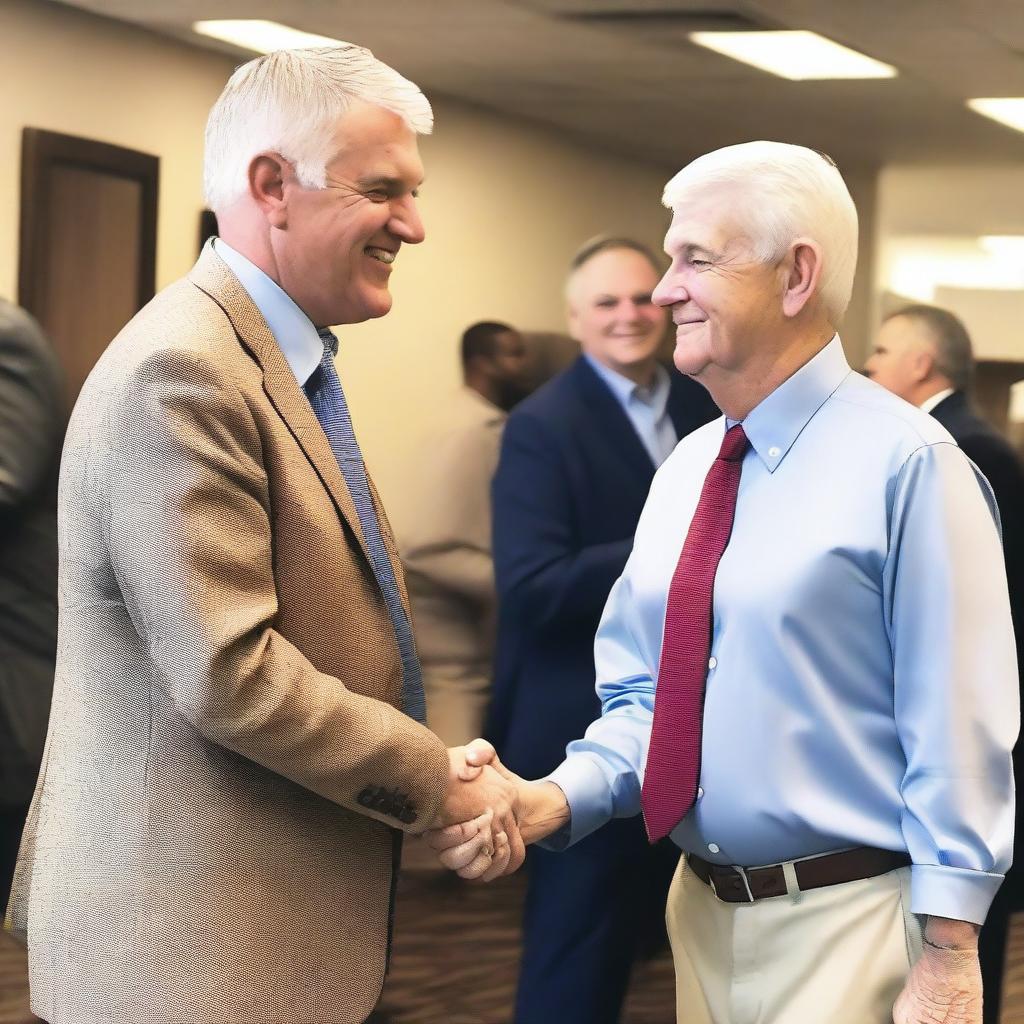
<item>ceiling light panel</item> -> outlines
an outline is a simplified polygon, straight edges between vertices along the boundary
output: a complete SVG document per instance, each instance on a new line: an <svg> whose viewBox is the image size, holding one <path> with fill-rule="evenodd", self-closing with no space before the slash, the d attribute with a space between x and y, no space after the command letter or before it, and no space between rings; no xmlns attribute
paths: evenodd
<svg viewBox="0 0 1024 1024"><path fill-rule="evenodd" d="M1013 129L1024 132L1024 97L1005 97L1001 98L979 98L966 100L968 107L978 113Z"/></svg>
<svg viewBox="0 0 1024 1024"><path fill-rule="evenodd" d="M891 78L897 76L897 69L809 31L795 30L790 31L722 32L693 32L688 35L692 42L728 57L788 80L863 79Z"/></svg>
<svg viewBox="0 0 1024 1024"><path fill-rule="evenodd" d="M195 32L254 52L265 53L281 49L295 49L315 47L328 47L342 45L341 41L334 38L308 33L280 23L264 20L242 19L238 20L210 20L194 22L192 28Z"/></svg>

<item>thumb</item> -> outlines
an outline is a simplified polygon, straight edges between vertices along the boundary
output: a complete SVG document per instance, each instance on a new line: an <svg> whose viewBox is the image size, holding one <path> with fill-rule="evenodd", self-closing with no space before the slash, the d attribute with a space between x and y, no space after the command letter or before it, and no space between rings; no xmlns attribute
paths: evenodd
<svg viewBox="0 0 1024 1024"><path fill-rule="evenodd" d="M497 760L496 750L491 743L479 737L465 746L465 757L467 764L475 766L482 766Z"/></svg>

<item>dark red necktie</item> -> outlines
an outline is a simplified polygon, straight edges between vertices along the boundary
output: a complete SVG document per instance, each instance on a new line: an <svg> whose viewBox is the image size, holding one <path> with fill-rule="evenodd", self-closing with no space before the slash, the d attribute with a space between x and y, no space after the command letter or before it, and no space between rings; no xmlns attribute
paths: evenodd
<svg viewBox="0 0 1024 1024"><path fill-rule="evenodd" d="M720 451L707 474L670 586L666 609L663 644L655 695L653 723L642 791L642 808L649 839L653 843L668 835L693 805L699 777L704 697L712 632L712 605L715 574L731 533L743 458L749 443L739 423L726 432Z"/></svg>

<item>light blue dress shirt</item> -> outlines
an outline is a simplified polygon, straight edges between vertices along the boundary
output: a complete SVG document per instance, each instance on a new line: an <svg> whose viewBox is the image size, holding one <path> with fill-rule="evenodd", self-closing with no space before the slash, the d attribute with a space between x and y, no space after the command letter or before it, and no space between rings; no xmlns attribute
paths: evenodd
<svg viewBox="0 0 1024 1024"><path fill-rule="evenodd" d="M717 570L698 800L671 835L680 848L719 863L754 867L862 845L908 852L912 859L912 912L982 922L1011 857L1014 801L1010 751L1019 726L1017 668L995 503L986 481L936 421L850 369L836 338L763 401L742 421L752 447L744 457L732 537ZM572 812L567 842L579 840L612 817L639 814L669 584L708 470L721 444L725 423L721 417L684 438L655 478L628 563L610 595L597 636L595 656L602 714L550 778L565 791Z"/></svg>
<svg viewBox="0 0 1024 1024"><path fill-rule="evenodd" d="M656 467L660 466L671 453L679 440L667 408L670 391L670 381L667 371L660 365L656 365L653 383L646 388L607 367L589 355L584 355L591 366L608 387L623 409Z"/></svg>
<svg viewBox="0 0 1024 1024"><path fill-rule="evenodd" d="M301 387L305 385L318 366L323 355L324 345L310 319L270 277L221 239L216 237L213 241L214 251L228 266L248 293L267 324Z"/></svg>

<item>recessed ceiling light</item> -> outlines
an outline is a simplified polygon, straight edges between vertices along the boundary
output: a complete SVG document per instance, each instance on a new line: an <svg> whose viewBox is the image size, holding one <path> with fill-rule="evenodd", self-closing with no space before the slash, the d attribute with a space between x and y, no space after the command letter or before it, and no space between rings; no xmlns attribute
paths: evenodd
<svg viewBox="0 0 1024 1024"><path fill-rule="evenodd" d="M208 20L193 23L192 28L196 33L230 43L241 48L261 53L267 53L275 50L338 46L343 45L342 41L329 37L308 33L280 23L264 20L240 19L236 20Z"/></svg>
<svg viewBox="0 0 1024 1024"><path fill-rule="evenodd" d="M716 32L695 32L688 34L691 41L721 54L778 76L792 80L892 78L898 74L896 68L852 50L810 31L795 30L791 31Z"/></svg>
<svg viewBox="0 0 1024 1024"><path fill-rule="evenodd" d="M1004 97L1002 98L979 98L966 100L968 107L975 111L1004 125L1019 131L1024 131L1024 97Z"/></svg>

